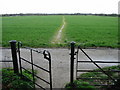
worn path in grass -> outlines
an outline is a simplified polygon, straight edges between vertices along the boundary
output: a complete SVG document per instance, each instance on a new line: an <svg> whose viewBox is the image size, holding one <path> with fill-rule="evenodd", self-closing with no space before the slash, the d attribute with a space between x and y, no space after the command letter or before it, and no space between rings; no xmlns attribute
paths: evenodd
<svg viewBox="0 0 120 90"><path fill-rule="evenodd" d="M54 44L60 44L62 40L62 32L65 26L66 22L65 21L65 17L63 15L63 23L61 27L58 31L57 33L51 42Z"/></svg>
<svg viewBox="0 0 120 90"><path fill-rule="evenodd" d="M63 88L65 84L69 82L70 80L70 51L69 49L56 49L38 48L38 50L43 50L43 49L47 50L51 53L52 59L52 66L53 86L55 88ZM116 49L84 49L87 54L94 60L109 61L118 61L118 50ZM42 61L43 56L39 56L42 54L35 54L35 55L33 54L34 63L39 65L42 66L42 65L46 67L49 65L44 62L46 61L45 59L43 63ZM1 57L1 53L0 55L0 59L2 56L3 58L4 59L8 60L11 59L11 53L10 49L0 49L0 52L1 50L3 52ZM94 64L82 63L81 63L79 67L81 69L96 69L96 66ZM24 49L20 50L22 51L22 56L27 58L30 59L29 50ZM79 53L79 60L88 60L80 51ZM39 77L40 75L44 77L45 79L47 75L48 74L45 74L38 70L41 70L37 68ZM105 63L101 64L98 64L102 67L114 65L117 65L115 64L111 64L113 63L107 64L109 63ZM31 65L29 65L25 63L22 64L24 67L31 68ZM9 63L7 63L2 65L7 66L12 65ZM43 84L39 81L37 81L41 84ZM7 58L8 56L10 58ZM46 65L46 66L44 65L45 63ZM6 55L7 57L5 57Z"/></svg>

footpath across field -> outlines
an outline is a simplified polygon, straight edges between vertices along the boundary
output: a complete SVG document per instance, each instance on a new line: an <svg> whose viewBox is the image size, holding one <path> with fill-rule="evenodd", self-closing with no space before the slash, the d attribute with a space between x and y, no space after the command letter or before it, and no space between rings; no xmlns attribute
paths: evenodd
<svg viewBox="0 0 120 90"><path fill-rule="evenodd" d="M52 15L50 16L25 16L7 17L2 17L2 22L3 24L2 29L3 27L2 34L3 34L2 43L3 47L8 47L8 41L13 40L22 41L23 44L24 42L24 46L37 47L68 47L68 43L72 42L70 41L74 41L78 44L80 44L85 47L110 47L114 48L118 47L118 19L117 17L103 16L92 16L86 15L88 16L80 15L57 15ZM60 40L59 43L52 43L53 39L55 39L59 31L61 28L63 29L61 35L58 35L60 37L59 40ZM65 26L63 22L63 20L65 22ZM61 27L64 25L64 28Z"/></svg>

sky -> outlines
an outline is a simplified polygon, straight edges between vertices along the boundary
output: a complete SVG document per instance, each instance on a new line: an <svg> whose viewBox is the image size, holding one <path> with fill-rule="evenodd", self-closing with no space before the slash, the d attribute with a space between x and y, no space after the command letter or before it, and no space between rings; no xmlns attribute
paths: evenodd
<svg viewBox="0 0 120 90"><path fill-rule="evenodd" d="M92 14L97 13L104 13L109 14L114 13L118 14L118 3L120 0L0 0L0 14L8 14L29 13L94 13Z"/></svg>

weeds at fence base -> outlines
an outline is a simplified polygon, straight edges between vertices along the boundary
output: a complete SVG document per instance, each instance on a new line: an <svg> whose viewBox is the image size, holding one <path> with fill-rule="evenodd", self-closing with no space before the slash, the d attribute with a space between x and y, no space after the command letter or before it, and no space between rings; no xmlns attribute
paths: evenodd
<svg viewBox="0 0 120 90"><path fill-rule="evenodd" d="M111 82L111 81L108 83L112 85L107 85L106 83L108 82L104 82L104 80L105 78L105 80L109 78L108 77L104 75L102 74L104 73L96 72L87 72L89 73L84 73L80 75L80 78L92 78L90 79L83 79L75 80L72 85L71 83L66 84L65 88L69 90L72 90L73 87L75 90L77 89L86 90L97 90L99 88L101 90L120 90L120 75L119 77L118 72L109 72L109 73L112 77L116 79L116 82ZM118 65L116 66L104 67L103 70L120 70L120 66ZM99 78L103 79L103 80L98 80L93 78ZM94 86L95 84L100 85L101 83L101 86ZM102 84L106 84L106 86L102 86ZM95 69L95 71L99 70L100 69Z"/></svg>
<svg viewBox="0 0 120 90"><path fill-rule="evenodd" d="M75 80L72 85L71 83L70 83L65 86L65 87L67 90L75 88L74 89L89 90L96 90L95 87L91 85L87 82L85 82L81 80Z"/></svg>
<svg viewBox="0 0 120 90"><path fill-rule="evenodd" d="M101 72L92 72L84 73L79 76L81 78L92 78L90 79L83 79L84 82L88 82L93 85L98 84L96 85L101 85L101 86L97 86L96 87L107 90L108 89L112 90L112 88L119 88L119 90L120 90L120 77L118 72L113 72L110 70L120 70L120 65L116 65L118 66L113 66L101 68L105 71L111 71L106 73L110 74L109 75L115 79L116 79L116 82L113 82L113 81L109 79L110 78L106 76L108 75L106 75ZM101 69L96 69L93 71L98 71ZM99 79L93 79L95 78L101 78ZM107 86L102 86L103 85L105 85Z"/></svg>
<svg viewBox="0 0 120 90"><path fill-rule="evenodd" d="M4 68L0 70L0 71L2 74L2 89L5 90L3 89L8 90L13 90L17 89L15 90L20 89L27 89L32 90L34 85L33 83L27 80L21 80L20 76L19 76L13 73L15 72L11 69L9 68ZM24 71L23 70L24 75L27 75L25 76L31 79L32 77L33 76L28 73Z"/></svg>
<svg viewBox="0 0 120 90"><path fill-rule="evenodd" d="M105 80L108 79L109 81L109 77L101 72L87 72L89 73L84 73L79 76L81 78L98 78L105 79L103 80L97 79L99 80L95 79L85 80L83 81L86 81L92 84L104 84L108 82L106 81ZM117 66L113 66L101 68L105 71L109 71L110 72L106 72L115 79L119 79L119 75L118 72L112 72L112 70L120 70L120 66L119 65ZM96 69L93 71L98 71L101 69ZM113 81L109 82L109 84L113 84L111 83L115 84L112 82Z"/></svg>

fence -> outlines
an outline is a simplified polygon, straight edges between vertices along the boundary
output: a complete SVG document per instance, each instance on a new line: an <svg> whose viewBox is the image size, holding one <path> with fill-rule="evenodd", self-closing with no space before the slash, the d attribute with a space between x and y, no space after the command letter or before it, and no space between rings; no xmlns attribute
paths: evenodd
<svg viewBox="0 0 120 90"><path fill-rule="evenodd" d="M8 67L13 67L13 62L11 56L8 55L8 53L12 53L11 52L7 50L7 53L6 52L2 52L3 48L2 49L0 49L0 56L1 58L0 58L0 63L1 65L0 66L1 66L1 68L8 68ZM6 51L6 49L3 50ZM7 54L7 55L6 55Z"/></svg>
<svg viewBox="0 0 120 90"><path fill-rule="evenodd" d="M28 80L34 83L34 88L35 90L36 86L44 90L45 90L45 87L44 87L39 84L35 82L35 78L36 78L44 82L49 85L50 90L52 90L52 79L51 64L51 56L49 52L50 51L45 50L41 51L37 50L27 47L22 47L22 46L21 42L18 42L18 49L16 46L17 42L15 40L11 41L10 40L11 47L11 51L12 55L13 65L14 73L15 73L21 76L21 80L22 78L26 78L29 79L24 75L23 75L22 71L24 70L31 74L32 74L32 78L34 79L30 80L30 79ZM34 52L40 54L44 56L44 60L47 60L49 67L49 69L48 70L40 66L41 65L34 64L33 53ZM37 68L42 70L49 74L49 81L46 80L37 75L36 76L34 71L36 70L33 68ZM25 49L29 50L30 56L30 60L28 60L24 57L21 55L21 47ZM27 70L22 64L23 64L22 61L23 61L29 64L30 66L31 64L32 71ZM17 55L17 51L18 53L18 58ZM19 61L18 59L19 57Z"/></svg>
<svg viewBox="0 0 120 90"><path fill-rule="evenodd" d="M45 90L45 88L37 83L36 84L35 78L37 78L41 80L50 86L50 89L52 90L52 80L51 63L51 56L49 52L50 51L45 50L41 51L31 48L27 47L23 47L21 43L22 42L18 42L18 43L15 41L10 41L11 46L12 60L14 61L0 61L3 62L13 62L13 68L15 73L21 75L21 78L25 77L22 72L24 70L28 71L32 76L33 80L29 80L34 83L34 87L35 89L37 85L39 87L44 90ZM99 63L118 63L116 64L120 63L120 62L110 61L94 61L79 45L76 50L75 46L75 42L71 42L71 50L70 57L71 55L70 60L71 60L70 65L70 82L73 83L75 75L74 76L74 72L76 72L76 79L80 79L85 80L92 79L96 80L100 79L101 80L105 80L102 78L90 78L92 77L88 78L85 78L77 77L79 72L101 72L108 77L107 81L112 82L114 83L116 80L116 78L111 77L111 75L107 72L115 72L120 73L120 71L118 70L108 70L106 71L101 68L98 64ZM49 68L47 69L44 68L39 65L38 65L34 63L33 53L37 53L43 56L45 61L49 62L48 63ZM80 64L81 63L92 63L100 70L83 70L78 68L78 64ZM36 68L37 68L44 71L49 74L49 81L48 81L44 79L39 76L35 75L34 71L35 69ZM22 47L23 48L29 51L30 56L30 60L26 59L23 55L20 54L22 54L21 51ZM90 61L80 60L79 59L79 54L80 50L89 60ZM32 71L29 71L23 66L22 60L23 61L27 63L32 66L31 67ZM107 85L107 84L103 85L103 84L96 85L98 84L93 84L96 86L103 86ZM74 69L75 63L75 59L76 61L76 70ZM114 84L110 84L108 83L109 85L113 85ZM18 52L18 56L17 58L17 54ZM18 44L18 48L17 46Z"/></svg>
<svg viewBox="0 0 120 90"><path fill-rule="evenodd" d="M5 56L3 60L0 60L1 68L5 67L3 68L11 67L11 63L13 65L12 63L14 62L8 58L10 57Z"/></svg>
<svg viewBox="0 0 120 90"><path fill-rule="evenodd" d="M78 78L78 73L83 72L81 73L88 72L100 72L107 76L109 78L106 79L108 83L109 82L114 82L111 84L112 83L102 84L94 84L94 86L108 86L109 84L109 86L114 84L115 81L116 83L116 78L114 78L108 73L111 72L117 72L119 76L120 70L106 70L106 71L101 68L98 64L99 63L114 63L119 64L120 62L119 61L115 62L117 61L94 61L83 49L79 46L78 46L76 51L75 46L75 42L71 42L71 55L70 53L71 57L71 69L70 82L73 83L74 77L74 69L75 59L76 61L76 71L75 69L76 75L76 79L78 80L82 79L80 80L105 80L105 78L98 78L100 77L96 78L92 77L93 78L89 77L90 78L86 77L88 78L83 78L79 76ZM81 63L84 63L82 64L88 63L92 63L100 70L89 70L89 67L87 70L79 69L78 65ZM90 61L83 60L79 60L79 54L80 50L82 54L83 53L89 60Z"/></svg>

